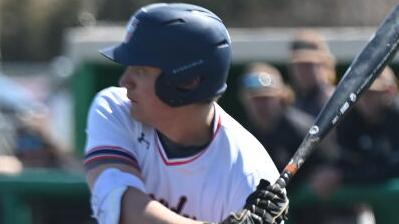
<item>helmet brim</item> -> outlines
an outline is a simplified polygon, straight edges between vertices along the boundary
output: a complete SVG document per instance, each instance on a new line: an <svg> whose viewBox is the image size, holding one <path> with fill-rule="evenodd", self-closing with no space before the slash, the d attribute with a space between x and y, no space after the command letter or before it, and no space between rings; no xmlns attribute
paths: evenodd
<svg viewBox="0 0 399 224"><path fill-rule="evenodd" d="M100 54L107 58L108 59L119 64L126 65L134 65L131 55L131 53L126 50L126 46L124 46L121 44L119 45L117 45L109 47L99 50Z"/></svg>

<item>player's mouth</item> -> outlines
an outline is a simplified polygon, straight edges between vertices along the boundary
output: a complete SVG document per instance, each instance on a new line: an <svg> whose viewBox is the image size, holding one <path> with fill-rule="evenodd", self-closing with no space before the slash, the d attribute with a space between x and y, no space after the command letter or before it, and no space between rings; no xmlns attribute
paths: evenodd
<svg viewBox="0 0 399 224"><path fill-rule="evenodd" d="M137 103L137 101L131 97L129 96L127 96L129 100L133 103Z"/></svg>

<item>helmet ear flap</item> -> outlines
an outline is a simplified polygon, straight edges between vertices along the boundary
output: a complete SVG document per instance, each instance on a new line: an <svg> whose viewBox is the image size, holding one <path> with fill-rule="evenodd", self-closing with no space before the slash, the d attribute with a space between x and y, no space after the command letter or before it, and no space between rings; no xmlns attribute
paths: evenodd
<svg viewBox="0 0 399 224"><path fill-rule="evenodd" d="M176 88L179 90L177 91L186 92L191 91L199 87L199 86L201 82L201 77L199 76L194 76L196 77L192 77L192 79L188 80L177 85Z"/></svg>
<svg viewBox="0 0 399 224"><path fill-rule="evenodd" d="M204 77L200 75L195 75L185 76L187 75L173 76L169 75L163 72L157 79L155 85L156 93L159 98L170 106L175 107L185 105L191 103L200 101L198 92L203 92L199 89L201 88Z"/></svg>

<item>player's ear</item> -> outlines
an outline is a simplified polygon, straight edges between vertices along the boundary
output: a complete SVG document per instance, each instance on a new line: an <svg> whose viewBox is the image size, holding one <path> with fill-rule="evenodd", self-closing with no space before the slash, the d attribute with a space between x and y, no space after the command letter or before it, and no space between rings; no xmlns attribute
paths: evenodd
<svg viewBox="0 0 399 224"><path fill-rule="evenodd" d="M180 91L184 92L188 92L198 87L201 81L201 80L200 76L198 76L193 79L187 80L189 81L184 82L177 86L177 89Z"/></svg>

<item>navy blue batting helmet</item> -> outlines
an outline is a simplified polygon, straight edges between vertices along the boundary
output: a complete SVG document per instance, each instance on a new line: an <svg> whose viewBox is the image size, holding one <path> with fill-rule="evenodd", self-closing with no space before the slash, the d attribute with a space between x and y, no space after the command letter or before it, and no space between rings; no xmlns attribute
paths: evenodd
<svg viewBox="0 0 399 224"><path fill-rule="evenodd" d="M161 69L162 73L157 80L155 88L157 96L170 106L179 106L199 102L206 102L225 92L227 87L226 82L231 61L231 41L227 30L220 18L210 11L204 8L190 4L178 3L170 4L159 3L149 5L138 10L131 18L127 26L127 32L124 42L116 46L100 51L104 56L120 64L127 65L136 65L157 67ZM193 80L199 80L199 84L192 89L182 89L181 86Z"/></svg>

